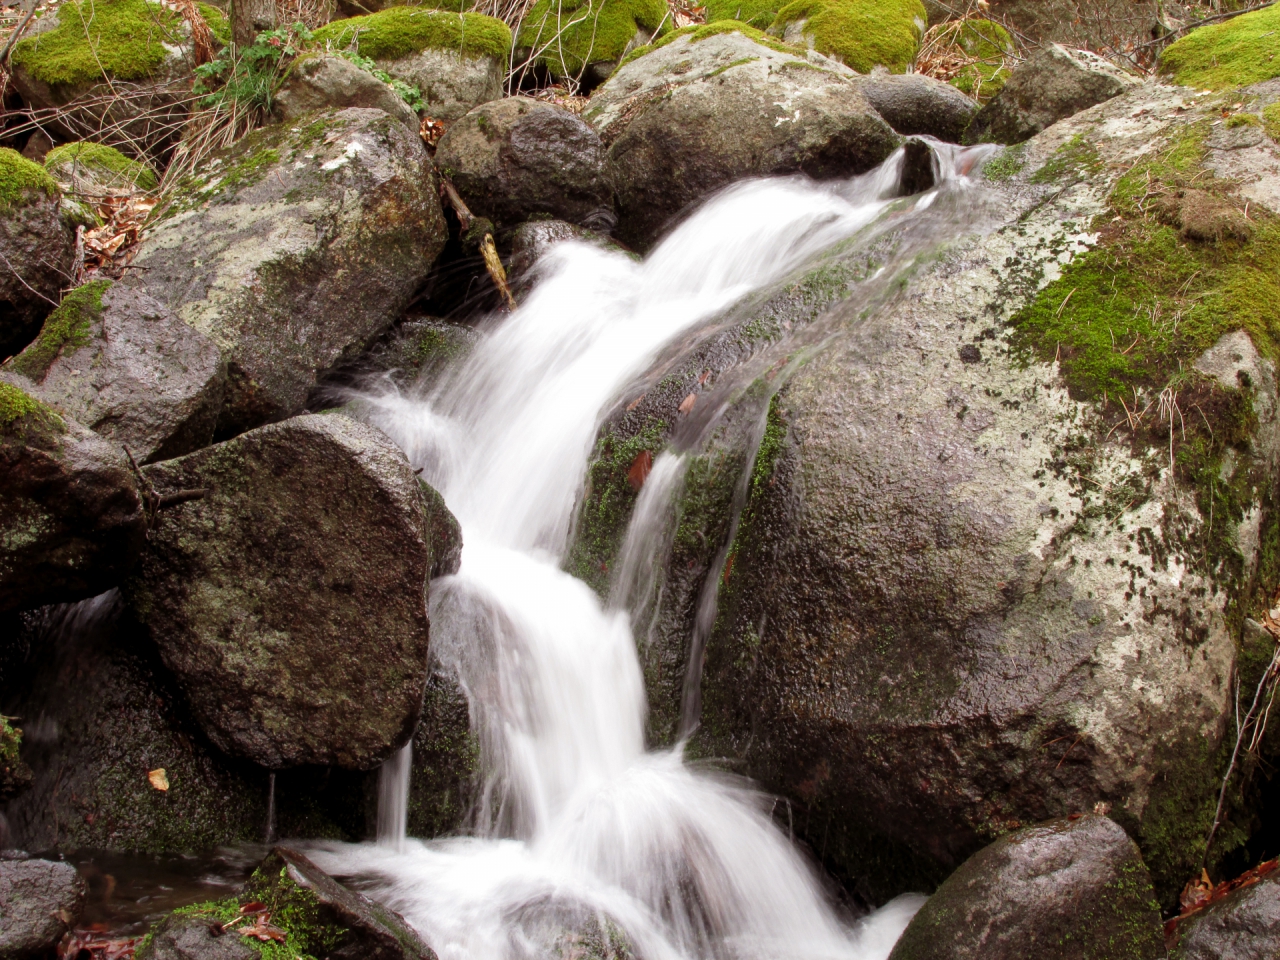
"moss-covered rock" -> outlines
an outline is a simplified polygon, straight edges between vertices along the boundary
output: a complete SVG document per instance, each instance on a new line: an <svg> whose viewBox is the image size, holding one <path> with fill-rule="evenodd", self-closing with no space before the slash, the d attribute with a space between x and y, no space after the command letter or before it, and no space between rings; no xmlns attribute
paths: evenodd
<svg viewBox="0 0 1280 960"><path fill-rule="evenodd" d="M136 481L119 449L76 423L59 415L34 396L34 387L13 374L0 372L0 470L5 478L0 488L0 612L89 597L113 586L129 569L141 548L145 525Z"/></svg>
<svg viewBox="0 0 1280 960"><path fill-rule="evenodd" d="M0 271L0 360L22 349L37 333L43 320L57 303L62 287L72 272L75 253L75 222L60 206L61 195L57 184L44 168L8 148L0 148L0 256L5 266Z"/></svg>
<svg viewBox="0 0 1280 960"><path fill-rule="evenodd" d="M920 0L792 0L780 9L769 30L789 42L806 45L820 53L834 58L862 74L879 65L895 73L903 73L913 64L927 20L927 14Z"/></svg>
<svg viewBox="0 0 1280 960"><path fill-rule="evenodd" d="M160 302L218 346L228 370L228 389L217 426L221 437L301 411L318 379L332 368L351 361L391 326L420 287L447 236L434 171L419 136L381 110L350 107L263 129L211 158L196 175L176 188L165 217L150 229L121 285Z"/></svg>
<svg viewBox="0 0 1280 960"><path fill-rule="evenodd" d="M776 18L778 9L784 4L778 0L710 0L705 6L707 24L722 21L733 21L743 23L763 31L768 29Z"/></svg>
<svg viewBox="0 0 1280 960"><path fill-rule="evenodd" d="M145 622L209 738L223 750L273 768L319 763L363 771L379 765L407 741L418 724L427 677L428 628L425 589L436 555L431 519L439 505L428 501L403 454L379 431L338 414L303 416L259 429L185 457L148 466L144 474L161 495L204 489L205 496L165 511L151 531L148 546L126 592L141 621Z"/></svg>
<svg viewBox="0 0 1280 960"><path fill-rule="evenodd" d="M29 36L16 45L11 55L14 82L29 105L59 111L48 122L67 139L78 140L86 136L135 152L140 147L154 156L162 156L178 137L181 120L188 108L194 63L191 53L189 26L179 13L152 0L84 0L65 4L39 18ZM225 35L225 17L214 8L201 3L197 7L216 35Z"/></svg>
<svg viewBox="0 0 1280 960"><path fill-rule="evenodd" d="M1020 960L1032 954L1047 960L1159 960L1165 956L1160 913L1149 874L1135 845L1118 825L1104 817L1086 816L1073 820L1059 820L1011 833L969 858L918 911L891 952L889 960Z"/></svg>
<svg viewBox="0 0 1280 960"><path fill-rule="evenodd" d="M1200 89L1224 90L1256 83L1280 76L1280 59L1276 55L1275 37L1280 29L1280 7L1273 6L1194 30L1165 49L1160 58L1160 73L1176 83Z"/></svg>
<svg viewBox="0 0 1280 960"><path fill-rule="evenodd" d="M308 114L318 110L360 107L380 109L395 117L416 133L420 127L417 114L393 87L343 56L322 54L303 56L294 61L274 98L274 110L284 123L298 123Z"/></svg>
<svg viewBox="0 0 1280 960"><path fill-rule="evenodd" d="M210 443L225 391L225 366L217 346L147 294L99 279L72 290L46 320L36 341L3 366L36 381L42 398L100 434L128 448L139 463L179 456Z"/></svg>
<svg viewBox="0 0 1280 960"><path fill-rule="evenodd" d="M990 20L966 18L945 29L940 41L952 44L970 58L976 60L950 81L953 86L983 104L1002 89L1010 74L1009 59L1017 54L1017 47L1011 35L1005 27Z"/></svg>
<svg viewBox="0 0 1280 960"><path fill-rule="evenodd" d="M154 171L145 164L129 158L114 148L104 144L82 141L57 146L45 156L44 165L51 175L74 193L91 197L126 194L156 190L159 184Z"/></svg>
<svg viewBox="0 0 1280 960"><path fill-rule="evenodd" d="M589 64L607 64L599 72L602 78L608 75L614 65L630 51L654 40L670 30L670 16L666 4L660 0L537 0L524 17L516 41L518 47L528 50L533 59L558 77L582 77Z"/></svg>

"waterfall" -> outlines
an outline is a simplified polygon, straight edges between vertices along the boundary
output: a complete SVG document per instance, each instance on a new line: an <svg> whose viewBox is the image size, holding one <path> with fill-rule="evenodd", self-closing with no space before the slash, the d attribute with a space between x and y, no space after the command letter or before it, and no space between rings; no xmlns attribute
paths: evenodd
<svg viewBox="0 0 1280 960"><path fill-rule="evenodd" d="M431 586L433 655L456 674L469 699L486 773L476 835L417 842L380 825L378 845L324 845L314 855L332 873L361 876L371 894L403 913L444 960L560 956L570 944L587 944L596 956L613 955L623 943L645 960L715 957L885 958L920 899L904 897L857 923L841 919L812 866L770 819L768 801L741 782L685 765L680 750L645 751L645 695L629 610L653 608L656 570L670 544L670 503L683 477L684 457L671 451L658 456L635 509L609 605L559 567L602 413L676 340L875 221L896 194L902 151L878 170L849 182L821 185L799 178L752 181L728 188L685 221L643 261L582 243L560 243L542 258L533 292L512 316L492 319L480 344L425 398L386 388L361 397L356 409L391 435L446 500L465 531L461 570ZM389 799L403 804L408 753L383 772ZM946 154L939 180L954 178L957 157Z"/></svg>
<svg viewBox="0 0 1280 960"><path fill-rule="evenodd" d="M412 754L412 739L391 758L383 763L379 769L376 837L379 844L397 851L402 850L406 836L407 814Z"/></svg>

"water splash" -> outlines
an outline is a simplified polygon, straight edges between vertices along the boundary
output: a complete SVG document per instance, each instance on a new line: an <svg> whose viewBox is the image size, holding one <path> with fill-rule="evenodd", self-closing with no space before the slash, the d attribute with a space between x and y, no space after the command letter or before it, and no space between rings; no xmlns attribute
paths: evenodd
<svg viewBox="0 0 1280 960"><path fill-rule="evenodd" d="M560 956L572 943L604 957L626 948L647 960L713 957L883 960L920 900L904 897L856 925L841 920L811 865L773 824L764 799L740 781L689 766L675 751L645 752L645 691L631 629L634 611L652 608L660 585L653 575L670 544L672 497L680 485L686 458L670 452L658 456L636 506L609 606L559 567L602 412L669 347L746 295L786 276L820 252L877 220L896 192L901 152L872 174L842 184L816 185L799 178L742 183L723 192L681 225L644 261L570 241L554 248L538 263L538 284L518 311L492 328L471 354L427 396L403 395L386 386L361 398L356 408L391 435L442 494L463 526L465 546L459 573L432 584L433 653L467 692L486 770L476 837L377 845L319 847L314 855L331 872L364 877L372 892L406 916L445 960ZM942 157L944 182L958 158Z"/></svg>

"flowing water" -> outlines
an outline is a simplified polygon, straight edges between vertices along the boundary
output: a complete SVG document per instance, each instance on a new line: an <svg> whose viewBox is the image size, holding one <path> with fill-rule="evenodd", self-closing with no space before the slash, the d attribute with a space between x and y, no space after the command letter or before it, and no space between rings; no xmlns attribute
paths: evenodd
<svg viewBox="0 0 1280 960"><path fill-rule="evenodd" d="M383 389L364 394L356 408L391 435L444 497L464 529L461 571L432 584L433 653L456 674L467 695L487 774L474 835L424 842L403 837L408 748L381 773L380 844L319 846L313 854L331 872L363 879L371 894L403 913L444 960L609 954L625 943L646 960L709 958L884 958L920 900L904 897L856 923L838 914L814 869L769 817L769 802L743 782L685 764L680 749L645 751L645 694L631 616L651 601L685 461L678 452L659 455L638 499L608 603L560 568L601 416L670 344L882 217L896 192L901 155L877 171L849 182L820 186L798 178L743 183L724 192L683 223L643 261L581 243L558 244L539 262L537 283L518 312L496 321L472 354L425 398ZM943 181L956 182L960 153L941 156ZM925 194L913 206L922 211L936 198Z"/></svg>

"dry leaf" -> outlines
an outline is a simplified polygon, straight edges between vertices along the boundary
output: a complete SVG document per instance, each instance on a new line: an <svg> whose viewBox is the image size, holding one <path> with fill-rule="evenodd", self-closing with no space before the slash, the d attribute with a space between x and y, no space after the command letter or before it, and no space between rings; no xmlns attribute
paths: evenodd
<svg viewBox="0 0 1280 960"><path fill-rule="evenodd" d="M652 468L653 462L652 454L647 450L642 450L634 459L628 471L628 481L633 490L638 492L646 480Z"/></svg>
<svg viewBox="0 0 1280 960"><path fill-rule="evenodd" d="M690 393L680 404L678 410L680 414L685 415L689 414L694 409L697 399L697 394Z"/></svg>
<svg viewBox="0 0 1280 960"><path fill-rule="evenodd" d="M156 790L162 792L169 791L170 785L165 768L158 768L148 773L148 780L151 786Z"/></svg>

